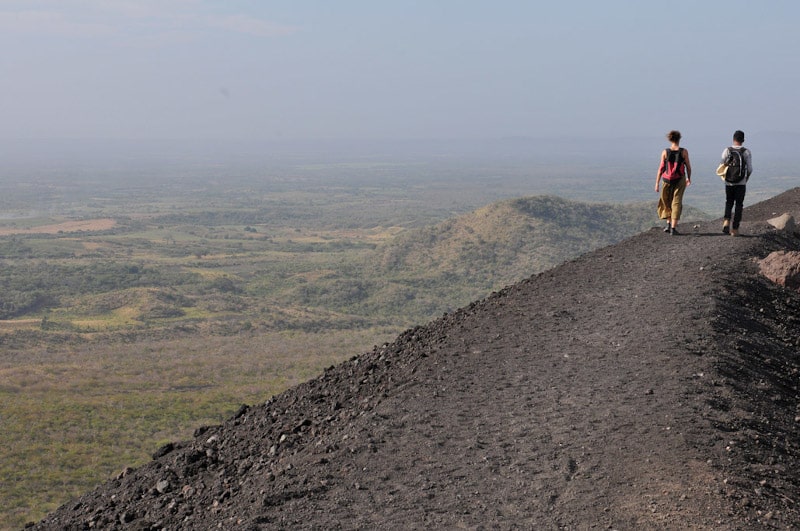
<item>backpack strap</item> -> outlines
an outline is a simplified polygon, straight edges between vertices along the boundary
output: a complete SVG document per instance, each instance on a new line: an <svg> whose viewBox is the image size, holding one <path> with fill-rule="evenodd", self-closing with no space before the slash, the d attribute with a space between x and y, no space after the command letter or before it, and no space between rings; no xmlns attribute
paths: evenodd
<svg viewBox="0 0 800 531"><path fill-rule="evenodd" d="M677 151L677 156L675 162L678 167L679 167L684 163L685 159L684 154L683 156L684 150L684 148L680 147ZM674 151L668 148L665 150L669 152L670 153ZM668 162L670 158L668 153L667 158Z"/></svg>
<svg viewBox="0 0 800 531"><path fill-rule="evenodd" d="M744 148L742 147L732 147L730 148L729 148L731 152L735 152L740 162L740 166L742 167L743 171L746 169L746 160L744 156Z"/></svg>

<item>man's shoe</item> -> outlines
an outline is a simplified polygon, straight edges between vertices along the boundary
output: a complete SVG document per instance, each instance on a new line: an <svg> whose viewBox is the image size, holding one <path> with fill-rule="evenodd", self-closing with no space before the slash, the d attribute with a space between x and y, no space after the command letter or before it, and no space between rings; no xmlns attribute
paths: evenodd
<svg viewBox="0 0 800 531"><path fill-rule="evenodd" d="M724 225L722 229L722 231L724 234L728 234L730 233L730 229L728 225Z"/></svg>
<svg viewBox="0 0 800 531"><path fill-rule="evenodd" d="M672 236L676 236L680 234L674 226L672 229L671 227L670 233Z"/></svg>
<svg viewBox="0 0 800 531"><path fill-rule="evenodd" d="M730 235L733 236L737 236L739 235L739 231L737 229L733 229L730 231Z"/></svg>
<svg viewBox="0 0 800 531"><path fill-rule="evenodd" d="M671 228L669 222L664 229L663 231L666 233L670 233Z"/></svg>

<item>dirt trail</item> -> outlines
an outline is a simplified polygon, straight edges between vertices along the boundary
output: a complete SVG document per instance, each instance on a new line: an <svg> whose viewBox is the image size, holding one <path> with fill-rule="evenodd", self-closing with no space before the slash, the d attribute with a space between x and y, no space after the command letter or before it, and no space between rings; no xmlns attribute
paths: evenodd
<svg viewBox="0 0 800 531"><path fill-rule="evenodd" d="M195 439L160 449L150 464L124 474L61 508L35 527L39 529L284 529L788 529L800 527L800 432L795 418L798 402L797 318L800 314L800 295L774 286L757 274L755 260L776 249L800 248L800 239L776 233L764 220L787 211L800 220L800 188L747 209L741 237L722 236L718 221L683 227L685 235L671 236L655 229L537 275L421 327L406 331L396 341L354 358L258 406L244 407L224 425L197 429Z"/></svg>

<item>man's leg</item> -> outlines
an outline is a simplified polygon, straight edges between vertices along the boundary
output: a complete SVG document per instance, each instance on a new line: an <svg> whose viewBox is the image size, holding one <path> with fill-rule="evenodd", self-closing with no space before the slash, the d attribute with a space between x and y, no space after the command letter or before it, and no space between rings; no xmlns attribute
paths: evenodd
<svg viewBox="0 0 800 531"><path fill-rule="evenodd" d="M734 189L734 212L732 226L732 230L738 233L738 231L742 217L743 211L743 202L745 197L746 189L745 185L729 187Z"/></svg>
<svg viewBox="0 0 800 531"><path fill-rule="evenodd" d="M730 234L730 224L735 198L735 186L725 186L725 196L726 196L723 220L723 227L722 232L726 234Z"/></svg>

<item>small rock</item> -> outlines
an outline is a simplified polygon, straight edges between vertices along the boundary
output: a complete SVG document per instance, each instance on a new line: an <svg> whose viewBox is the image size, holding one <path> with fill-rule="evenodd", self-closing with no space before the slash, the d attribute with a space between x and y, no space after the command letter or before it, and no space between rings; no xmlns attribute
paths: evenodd
<svg viewBox="0 0 800 531"><path fill-rule="evenodd" d="M797 229L794 217L787 213L784 213L783 215L769 219L767 222L774 227L779 230L784 230L788 232L796 232Z"/></svg>
<svg viewBox="0 0 800 531"><path fill-rule="evenodd" d="M160 494L164 494L170 490L170 483L169 481L165 479L158 482L157 483L155 488Z"/></svg>
<svg viewBox="0 0 800 531"><path fill-rule="evenodd" d="M796 251L775 251L759 262L759 269L761 274L770 280L780 285L791 289L800 290L800 252Z"/></svg>

